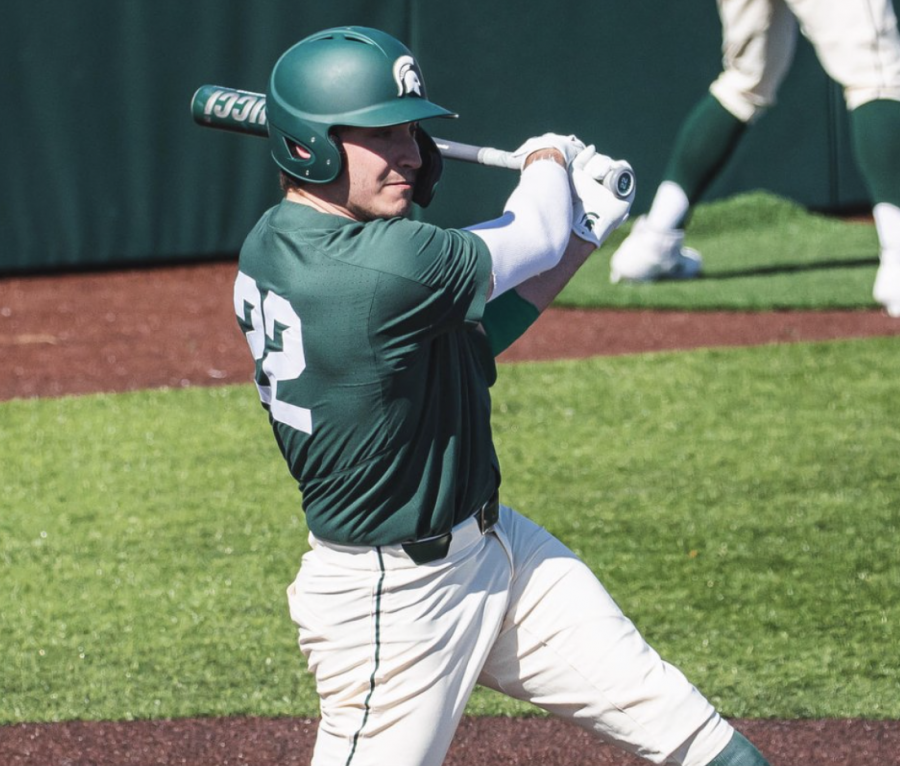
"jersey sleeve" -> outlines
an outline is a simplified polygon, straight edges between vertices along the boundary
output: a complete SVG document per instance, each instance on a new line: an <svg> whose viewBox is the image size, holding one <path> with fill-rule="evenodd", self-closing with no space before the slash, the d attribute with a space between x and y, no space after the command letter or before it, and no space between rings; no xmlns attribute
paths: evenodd
<svg viewBox="0 0 900 766"><path fill-rule="evenodd" d="M483 240L470 232L456 229L445 229L422 223L398 219L385 220L377 232L378 238L373 244L374 255L368 265L380 272L380 301L384 309L398 319L410 324L416 323L436 332L479 322L484 314L491 273L491 255Z"/></svg>

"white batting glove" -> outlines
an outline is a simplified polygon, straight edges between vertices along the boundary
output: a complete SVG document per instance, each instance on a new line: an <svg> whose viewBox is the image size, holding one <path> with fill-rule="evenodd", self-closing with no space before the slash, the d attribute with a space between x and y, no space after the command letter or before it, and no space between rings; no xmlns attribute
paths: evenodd
<svg viewBox="0 0 900 766"><path fill-rule="evenodd" d="M599 247L611 233L627 219L634 197L634 184L626 198L620 197L604 185L603 179L618 169L631 169L627 162L613 160L609 157L597 153L595 147L591 145L582 150L571 162L570 177L573 199L573 220L572 231L578 237Z"/></svg>
<svg viewBox="0 0 900 766"><path fill-rule="evenodd" d="M512 153L513 159L518 161L520 171L523 167L525 161L529 155L542 149L556 149L562 153L568 168L576 156L585 148L585 144L574 135L567 136L551 133L547 133L540 136L529 139Z"/></svg>

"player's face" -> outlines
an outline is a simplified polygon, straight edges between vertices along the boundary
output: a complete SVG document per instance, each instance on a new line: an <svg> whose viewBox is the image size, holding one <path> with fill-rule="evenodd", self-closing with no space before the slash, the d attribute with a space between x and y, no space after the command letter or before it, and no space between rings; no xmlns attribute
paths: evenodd
<svg viewBox="0 0 900 766"><path fill-rule="evenodd" d="M415 137L416 123L405 124L378 128L341 127L336 132L344 151L345 172L341 174L346 200L343 206L352 217L361 221L408 215L412 206L413 185L422 161Z"/></svg>

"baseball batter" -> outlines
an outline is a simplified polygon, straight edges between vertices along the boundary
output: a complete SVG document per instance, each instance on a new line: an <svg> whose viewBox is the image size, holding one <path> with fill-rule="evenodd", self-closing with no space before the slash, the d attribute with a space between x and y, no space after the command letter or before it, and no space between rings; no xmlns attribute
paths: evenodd
<svg viewBox="0 0 900 766"><path fill-rule="evenodd" d="M441 156L420 121L453 115L427 98L422 72L407 47L373 28L344 27L313 35L289 49L273 68L266 97L272 154L281 171L284 200L261 217L241 251L233 304L256 364L256 384L284 458L301 491L312 544L288 593L289 606L322 703L314 765L440 765L476 682L539 706L655 763L765 765L758 750L724 721L697 689L648 645L587 567L555 537L500 502L501 471L492 441L490 388L498 372L493 358L525 331L590 254L627 216L631 203L606 190L600 179L619 164L573 137L549 134L528 140L516 153L523 171L499 218L467 229L444 229L408 219L413 204L428 205L441 174Z"/></svg>
<svg viewBox="0 0 900 766"><path fill-rule="evenodd" d="M646 217L639 219L611 260L612 282L696 277L703 265L699 253L683 246L684 226L690 210L727 162L749 125L775 101L776 94L792 62L799 28L811 42L826 73L843 87L857 163L869 190L880 246L880 262L872 295L893 316L900 316L900 38L892 0L717 0L723 31L723 71L683 123L661 183Z"/></svg>

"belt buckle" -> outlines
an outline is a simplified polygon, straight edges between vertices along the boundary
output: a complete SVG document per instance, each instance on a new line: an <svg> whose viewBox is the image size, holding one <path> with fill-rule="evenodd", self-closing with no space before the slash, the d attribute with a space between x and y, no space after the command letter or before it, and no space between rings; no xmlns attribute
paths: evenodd
<svg viewBox="0 0 900 766"><path fill-rule="evenodd" d="M400 544L403 549L413 562L419 565L430 563L445 558L448 554L452 537L450 532L420 540ZM482 534L487 534L499 522L499 499L497 492L474 513L478 526Z"/></svg>

